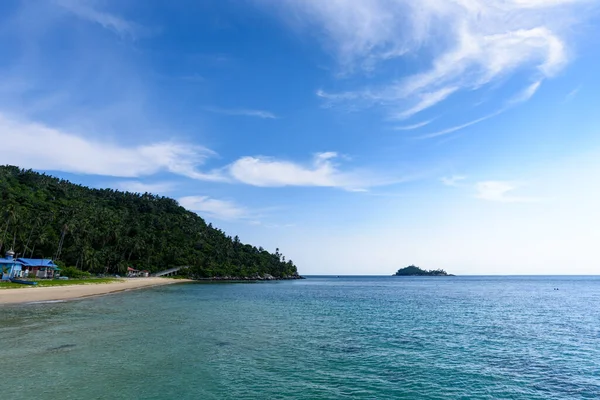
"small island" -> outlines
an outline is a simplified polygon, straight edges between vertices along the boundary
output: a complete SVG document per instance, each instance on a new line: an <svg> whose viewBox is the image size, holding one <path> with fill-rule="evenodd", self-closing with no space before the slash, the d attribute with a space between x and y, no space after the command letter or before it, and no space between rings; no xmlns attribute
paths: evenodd
<svg viewBox="0 0 600 400"><path fill-rule="evenodd" d="M404 268L399 269L393 276L455 276L448 273L442 269L434 270L424 270L414 265L409 266Z"/></svg>

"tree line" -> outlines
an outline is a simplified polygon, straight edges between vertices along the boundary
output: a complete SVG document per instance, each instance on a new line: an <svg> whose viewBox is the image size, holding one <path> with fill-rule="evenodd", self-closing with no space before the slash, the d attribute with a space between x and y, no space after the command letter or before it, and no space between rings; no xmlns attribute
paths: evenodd
<svg viewBox="0 0 600 400"><path fill-rule="evenodd" d="M410 266L400 269L393 275L398 276L450 276L446 271L442 269L432 270L425 270L418 267L414 265L410 265Z"/></svg>
<svg viewBox="0 0 600 400"><path fill-rule="evenodd" d="M0 166L0 255L12 248L21 258L50 258L62 265L93 273L125 274L128 267L153 272L176 266L191 266L187 271L191 276L201 278L230 276L245 277L269 274L280 278L298 275L296 265L278 252L271 253L262 248L242 243L237 236L231 237L196 214L186 210L173 199L148 193L133 193L107 189L94 189L74 184L68 181L14 166Z"/></svg>

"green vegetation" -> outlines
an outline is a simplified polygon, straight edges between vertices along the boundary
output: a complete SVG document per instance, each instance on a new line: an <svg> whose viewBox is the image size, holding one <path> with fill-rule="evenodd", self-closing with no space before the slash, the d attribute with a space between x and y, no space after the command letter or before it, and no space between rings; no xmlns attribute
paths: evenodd
<svg viewBox="0 0 600 400"><path fill-rule="evenodd" d="M40 279L42 280L33 279L29 280L32 281L37 282L37 285L25 285L17 283L7 282L0 282L0 289L23 288L45 287L56 286L83 285L81 284L102 284L116 282L120 279L112 278L90 278L88 279L71 279L67 280L49 279Z"/></svg>
<svg viewBox="0 0 600 400"><path fill-rule="evenodd" d="M71 279L67 280L51 279L47 279L33 280L38 283L35 287L63 286L73 285L92 284L100 284L111 283L120 281L120 279L114 278L92 278L88 279ZM22 287L28 285L19 285Z"/></svg>
<svg viewBox="0 0 600 400"><path fill-rule="evenodd" d="M433 270L424 270L414 265L410 265L410 266L400 269L393 275L398 276L453 276L446 273L443 269Z"/></svg>
<svg viewBox="0 0 600 400"><path fill-rule="evenodd" d="M189 277L196 278L223 277L245 277L271 275L277 278L296 277L297 271L295 265L276 250L274 254L251 245L241 243L237 236L233 238L205 221L197 215L184 209L175 200L147 193L137 194L106 189L92 189L46 175L12 166L0 166L0 253L12 246L20 257L52 258L61 266L72 266L76 270L97 274L126 274L127 267L154 272L177 266L191 266L186 270ZM73 271L68 268L61 272L69 274Z"/></svg>
<svg viewBox="0 0 600 400"><path fill-rule="evenodd" d="M19 284L10 282L2 281L4 282L0 282L0 290L3 289L21 288L24 287L29 286L27 285Z"/></svg>
<svg viewBox="0 0 600 400"><path fill-rule="evenodd" d="M86 271L83 271L74 267L62 267L59 275L73 279L82 279L91 277L91 273Z"/></svg>

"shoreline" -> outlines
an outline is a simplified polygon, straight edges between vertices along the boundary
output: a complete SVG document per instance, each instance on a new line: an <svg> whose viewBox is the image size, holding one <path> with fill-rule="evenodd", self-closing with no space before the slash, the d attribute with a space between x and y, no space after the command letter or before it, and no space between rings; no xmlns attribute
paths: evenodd
<svg viewBox="0 0 600 400"><path fill-rule="evenodd" d="M223 281L230 282L251 282L274 281L292 280L296 280L307 279L304 277L299 275L295 275L286 277L274 277L270 275L265 276L250 276L244 277L228 276L218 277L220 276L208 277L195 277L191 280L195 282L219 282Z"/></svg>
<svg viewBox="0 0 600 400"><path fill-rule="evenodd" d="M28 287L0 290L0 305L57 302L87 298L133 290L179 283L192 282L192 280L184 279L178 279L150 277L148 278L124 278L117 282L90 284L82 284L47 287Z"/></svg>

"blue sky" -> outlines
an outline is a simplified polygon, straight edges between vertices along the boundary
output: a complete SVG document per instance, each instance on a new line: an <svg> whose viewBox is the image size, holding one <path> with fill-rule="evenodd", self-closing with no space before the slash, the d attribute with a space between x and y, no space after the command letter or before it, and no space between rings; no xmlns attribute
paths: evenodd
<svg viewBox="0 0 600 400"><path fill-rule="evenodd" d="M71 0L26 1L8 0L0 3L0 142L4 147L2 163L45 171L84 185L157 193L178 199L180 203L240 239L273 250L278 247L306 274L389 274L411 262L426 268L443 268L456 274L600 274L597 248L600 238L600 114L597 107L600 88L600 4L593 0L429 0L417 3L405 0L236 0L193 1Z"/></svg>

